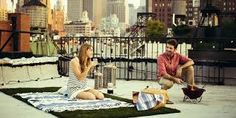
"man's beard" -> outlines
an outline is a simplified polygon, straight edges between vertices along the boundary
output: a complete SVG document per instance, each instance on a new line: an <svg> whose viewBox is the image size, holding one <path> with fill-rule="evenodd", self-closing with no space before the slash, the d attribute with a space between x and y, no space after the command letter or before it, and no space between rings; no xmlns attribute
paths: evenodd
<svg viewBox="0 0 236 118"><path fill-rule="evenodd" d="M168 56L172 56L173 54L174 53L170 51L166 51L166 52Z"/></svg>

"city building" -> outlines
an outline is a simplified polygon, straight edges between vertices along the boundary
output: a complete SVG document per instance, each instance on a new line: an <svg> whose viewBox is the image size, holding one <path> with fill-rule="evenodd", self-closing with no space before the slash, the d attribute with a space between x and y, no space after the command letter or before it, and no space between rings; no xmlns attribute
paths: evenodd
<svg viewBox="0 0 236 118"><path fill-rule="evenodd" d="M172 26L172 15L173 11L172 8L172 4L173 0L153 0L152 3L152 12L156 14L156 19L159 20L164 23L167 28L173 27Z"/></svg>
<svg viewBox="0 0 236 118"><path fill-rule="evenodd" d="M111 15L108 17L103 18L99 28L101 33L101 36L115 36L120 37L122 32L121 33L122 28L120 24L119 20L116 14L112 14L114 15Z"/></svg>
<svg viewBox="0 0 236 118"><path fill-rule="evenodd" d="M68 7L67 9L68 21L79 21L77 20L81 19L81 15L83 11L87 11L88 12L88 16L94 24L95 27L98 27L99 23L100 23L102 18L106 16L106 7L103 6L106 5L106 1L108 0L68 0Z"/></svg>
<svg viewBox="0 0 236 118"><path fill-rule="evenodd" d="M86 23L79 21L73 21L67 24L65 24L65 32L66 30L67 34L74 35L81 34L79 35L86 36L91 36L91 25L90 23Z"/></svg>
<svg viewBox="0 0 236 118"><path fill-rule="evenodd" d="M187 5L186 8L187 19L185 20L187 20L187 24L190 26L194 26L198 25L200 17L200 0L186 0Z"/></svg>
<svg viewBox="0 0 236 118"><path fill-rule="evenodd" d="M52 21L53 23L52 19L52 15L51 2L50 1L52 0L40 0L43 4L47 6L47 13L48 17L47 15L47 21L49 29L51 29Z"/></svg>
<svg viewBox="0 0 236 118"><path fill-rule="evenodd" d="M82 15L83 9L83 0L68 0L67 3L67 11L68 21L78 21L80 18L81 13Z"/></svg>
<svg viewBox="0 0 236 118"><path fill-rule="evenodd" d="M146 6L147 0L140 0L140 6L145 6L146 9Z"/></svg>
<svg viewBox="0 0 236 118"><path fill-rule="evenodd" d="M0 21L6 21L7 19L7 13L8 13L6 9L4 9L0 8Z"/></svg>
<svg viewBox="0 0 236 118"><path fill-rule="evenodd" d="M212 0L212 4L211 2L212 5L217 7L221 12L222 20L236 20L236 0ZM201 8L204 8L206 5L206 1L201 1Z"/></svg>
<svg viewBox="0 0 236 118"><path fill-rule="evenodd" d="M173 23L175 25L179 25L186 24L186 0L173 0L172 3L172 7Z"/></svg>
<svg viewBox="0 0 236 118"><path fill-rule="evenodd" d="M6 21L7 19L7 5L6 0L0 0L0 21Z"/></svg>
<svg viewBox="0 0 236 118"><path fill-rule="evenodd" d="M91 22L88 17L88 15L86 11L85 10L82 14L81 20L73 21L70 22L65 24L64 27L65 25L65 32L70 35L78 35L87 36L91 36L92 30Z"/></svg>
<svg viewBox="0 0 236 118"><path fill-rule="evenodd" d="M65 35L64 34L64 14L63 9L62 2L61 0L57 0L56 6L55 7L52 12L52 21L53 19L52 26L52 31L56 33L61 36Z"/></svg>
<svg viewBox="0 0 236 118"><path fill-rule="evenodd" d="M147 1L149 0L140 0L140 4L138 8L137 7L138 11L139 12L146 12L147 10Z"/></svg>
<svg viewBox="0 0 236 118"><path fill-rule="evenodd" d="M142 12L142 13L146 12L146 6L140 6L137 8L137 12Z"/></svg>
<svg viewBox="0 0 236 118"><path fill-rule="evenodd" d="M6 9L7 11L7 1L5 0L0 0L0 9Z"/></svg>
<svg viewBox="0 0 236 118"><path fill-rule="evenodd" d="M152 0L146 0L146 11L148 12L152 12Z"/></svg>
<svg viewBox="0 0 236 118"><path fill-rule="evenodd" d="M120 22L124 24L124 25L128 25L129 23L129 19L128 21L129 17L128 8L127 0L107 0L107 11L106 9L107 13L106 13L107 15L105 16L109 16L113 14L116 14Z"/></svg>
<svg viewBox="0 0 236 118"><path fill-rule="evenodd" d="M106 5L106 0L83 0L83 11L87 11L88 13L89 20L90 18L92 22L94 22L95 27L99 27L98 26L100 23L102 18L105 17L106 13L105 15L106 11L106 7L103 6Z"/></svg>
<svg viewBox="0 0 236 118"><path fill-rule="evenodd" d="M129 25L134 25L136 23L137 19L137 12L133 4L128 4L129 8L129 15L130 13L129 18Z"/></svg>
<svg viewBox="0 0 236 118"><path fill-rule="evenodd" d="M30 24L31 30L44 29L46 29L48 27L47 18L48 17L47 6L40 2L41 1L36 0L32 0L28 2L22 6L23 8L24 13L28 14L30 17Z"/></svg>

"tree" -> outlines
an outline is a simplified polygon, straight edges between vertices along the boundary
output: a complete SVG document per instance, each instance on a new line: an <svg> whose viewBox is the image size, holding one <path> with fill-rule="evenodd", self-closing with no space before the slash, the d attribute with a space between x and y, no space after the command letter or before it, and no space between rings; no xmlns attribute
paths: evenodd
<svg viewBox="0 0 236 118"><path fill-rule="evenodd" d="M145 32L146 36L150 38L150 39L154 39L158 37L164 37L166 34L166 29L164 23L160 22L162 21L156 20L149 20L147 23L146 31Z"/></svg>

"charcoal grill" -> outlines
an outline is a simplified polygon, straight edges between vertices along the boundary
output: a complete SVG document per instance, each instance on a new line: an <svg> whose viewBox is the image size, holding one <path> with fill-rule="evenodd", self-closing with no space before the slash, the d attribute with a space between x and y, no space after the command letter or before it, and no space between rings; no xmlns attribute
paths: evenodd
<svg viewBox="0 0 236 118"><path fill-rule="evenodd" d="M188 101L194 103L198 103L202 100L202 96L203 92L207 91L204 89L204 85L202 88L194 87L192 88L191 86L187 86L189 87L182 88L184 95L183 102L184 102Z"/></svg>

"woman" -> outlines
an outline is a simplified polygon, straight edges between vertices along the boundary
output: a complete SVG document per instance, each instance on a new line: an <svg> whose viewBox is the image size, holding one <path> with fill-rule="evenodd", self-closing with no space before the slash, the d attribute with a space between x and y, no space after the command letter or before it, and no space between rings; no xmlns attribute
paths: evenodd
<svg viewBox="0 0 236 118"><path fill-rule="evenodd" d="M104 95L100 92L99 91L92 88L89 88L87 85L87 79L86 77L91 70L97 65L97 62L91 60L93 53L92 49L93 50L91 45L84 43L80 48L78 56L77 56L70 61L69 78L67 85L67 87L69 94L70 98L75 99L82 99L91 100L100 99L104 99Z"/></svg>

